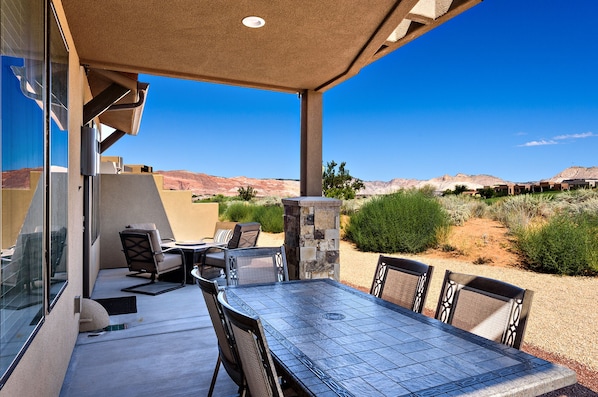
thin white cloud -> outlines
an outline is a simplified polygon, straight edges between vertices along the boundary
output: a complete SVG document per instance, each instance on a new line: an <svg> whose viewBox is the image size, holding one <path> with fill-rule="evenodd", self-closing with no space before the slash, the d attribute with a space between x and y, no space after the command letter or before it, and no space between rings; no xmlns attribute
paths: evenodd
<svg viewBox="0 0 598 397"><path fill-rule="evenodd" d="M587 133L571 134L559 135L547 140L545 139L534 141L527 142L517 146L522 147L529 147L540 146L562 144L558 141L581 139L591 137L596 137L597 135L591 132L585 132Z"/></svg>
<svg viewBox="0 0 598 397"><path fill-rule="evenodd" d="M554 145L559 143L554 140L542 140L538 141L533 141L527 142L517 146L524 147L542 146L549 145Z"/></svg>
<svg viewBox="0 0 598 397"><path fill-rule="evenodd" d="M556 136L552 139L557 140L578 139L580 139L597 136L590 132L585 132L587 133L573 134L569 134Z"/></svg>

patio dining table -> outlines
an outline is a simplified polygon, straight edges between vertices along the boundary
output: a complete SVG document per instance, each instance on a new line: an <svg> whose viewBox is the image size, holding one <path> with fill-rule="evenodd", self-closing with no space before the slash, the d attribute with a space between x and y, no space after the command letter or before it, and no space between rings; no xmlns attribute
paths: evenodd
<svg viewBox="0 0 598 397"><path fill-rule="evenodd" d="M163 242L161 245L163 249L168 248L177 248L182 250L185 256L186 270L186 276L187 284L194 284L194 279L191 274L194 264L199 263L202 254L210 248L220 247L226 247L226 243L205 242L199 241L173 241L169 242Z"/></svg>
<svg viewBox="0 0 598 397"><path fill-rule="evenodd" d="M426 316L416 313L329 279L317 279L268 284L226 287L226 295L230 304L247 313L260 317L273 358L280 369L303 394L322 397L335 396L453 396L465 394L469 396L535 396L576 383L576 373L565 367L554 364L521 351L483 338Z"/></svg>

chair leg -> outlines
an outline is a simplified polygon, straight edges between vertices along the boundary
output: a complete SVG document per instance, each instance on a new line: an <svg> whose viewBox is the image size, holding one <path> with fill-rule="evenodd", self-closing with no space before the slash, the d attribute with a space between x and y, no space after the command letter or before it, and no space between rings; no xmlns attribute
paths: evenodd
<svg viewBox="0 0 598 397"><path fill-rule="evenodd" d="M221 363L221 359L219 354L218 357L217 362L216 364L211 382L208 394L207 396L210 397L212 396L213 391L217 377L219 370L220 365Z"/></svg>

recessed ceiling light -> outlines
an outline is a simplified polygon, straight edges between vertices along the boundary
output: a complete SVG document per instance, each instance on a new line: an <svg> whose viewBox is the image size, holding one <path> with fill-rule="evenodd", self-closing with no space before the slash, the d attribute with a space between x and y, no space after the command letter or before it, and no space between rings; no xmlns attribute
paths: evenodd
<svg viewBox="0 0 598 397"><path fill-rule="evenodd" d="M262 18L255 16L247 16L249 17L245 17L242 21L243 25L250 28L260 28L264 26L266 21Z"/></svg>

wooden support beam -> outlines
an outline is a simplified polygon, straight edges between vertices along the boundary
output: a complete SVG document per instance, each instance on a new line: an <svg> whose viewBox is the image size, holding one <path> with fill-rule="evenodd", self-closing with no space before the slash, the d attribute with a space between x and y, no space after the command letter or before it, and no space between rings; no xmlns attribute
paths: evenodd
<svg viewBox="0 0 598 397"><path fill-rule="evenodd" d="M115 83L113 83L98 95L84 105L83 112L83 125L87 124L107 110L112 105L121 99L131 91L130 89Z"/></svg>
<svg viewBox="0 0 598 397"><path fill-rule="evenodd" d="M104 140L100 142L100 154L107 150L110 147L126 134L125 132L117 129L105 139Z"/></svg>

